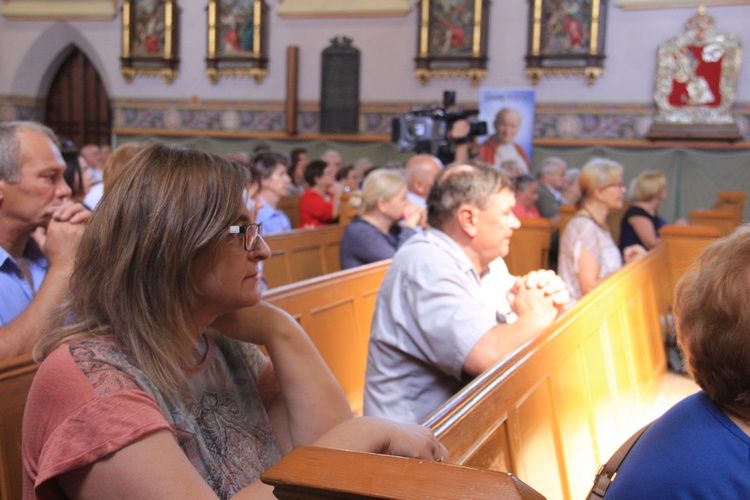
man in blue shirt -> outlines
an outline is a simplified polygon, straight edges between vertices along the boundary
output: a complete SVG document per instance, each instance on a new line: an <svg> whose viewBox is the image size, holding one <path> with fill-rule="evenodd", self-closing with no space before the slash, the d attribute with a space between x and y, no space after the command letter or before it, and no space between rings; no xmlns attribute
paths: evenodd
<svg viewBox="0 0 750 500"><path fill-rule="evenodd" d="M287 172L288 159L279 153L265 151L256 154L251 160L251 164L255 171L260 174L260 199L261 205L257 213L257 221L263 224L263 234L268 235L292 230L290 221L286 214L277 207L281 198L287 194L291 179Z"/></svg>
<svg viewBox="0 0 750 500"><path fill-rule="evenodd" d="M0 360L30 352L40 336L58 325L49 314L67 293L77 247L90 214L83 206L69 201L71 190L61 176L66 167L59 150L57 138L49 128L32 122L0 122Z"/></svg>

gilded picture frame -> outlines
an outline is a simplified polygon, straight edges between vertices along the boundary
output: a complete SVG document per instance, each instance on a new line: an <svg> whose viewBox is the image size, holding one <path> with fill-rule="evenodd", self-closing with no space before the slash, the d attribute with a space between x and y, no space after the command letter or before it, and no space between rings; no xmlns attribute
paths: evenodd
<svg viewBox="0 0 750 500"><path fill-rule="evenodd" d="M137 75L162 77L170 84L178 74L179 62L178 38L179 12L176 0L123 0L122 9L122 39L121 72L124 78L128 83Z"/></svg>
<svg viewBox="0 0 750 500"><path fill-rule="evenodd" d="M263 0L209 0L207 9L208 27L208 37L206 63L206 73L212 83L216 84L221 77L252 77L259 84L267 75L268 58L267 53L267 26L268 8Z"/></svg>
<svg viewBox="0 0 750 500"><path fill-rule="evenodd" d="M487 66L488 12L489 0L420 0L419 9L418 49L415 61L415 75L424 86L432 77L452 77L469 78L473 85L478 85L479 81L487 75Z"/></svg>
<svg viewBox="0 0 750 500"><path fill-rule="evenodd" d="M526 61L526 75L535 86L543 76L584 76L590 86L604 71L606 15L607 7L607 0L529 0L529 34Z"/></svg>

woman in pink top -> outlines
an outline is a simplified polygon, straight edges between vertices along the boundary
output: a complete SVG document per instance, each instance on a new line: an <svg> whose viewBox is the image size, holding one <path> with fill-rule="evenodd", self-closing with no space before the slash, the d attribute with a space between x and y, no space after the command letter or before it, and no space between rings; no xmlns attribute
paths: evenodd
<svg viewBox="0 0 750 500"><path fill-rule="evenodd" d="M43 361L32 384L24 414L22 448L24 498L228 498L238 494L254 498L273 498L272 488L259 482L261 473L295 446L306 444L370 452L397 454L431 460L448 458L445 448L424 427L399 425L375 418L353 418L346 397L306 334L288 314L261 301L259 264L270 256L252 207L245 205L246 170L235 162L196 150L156 144L141 151L128 166L128 175L118 176L94 214L80 243L68 299L58 312L68 323L43 337L34 352ZM256 345L265 345L268 357Z"/></svg>

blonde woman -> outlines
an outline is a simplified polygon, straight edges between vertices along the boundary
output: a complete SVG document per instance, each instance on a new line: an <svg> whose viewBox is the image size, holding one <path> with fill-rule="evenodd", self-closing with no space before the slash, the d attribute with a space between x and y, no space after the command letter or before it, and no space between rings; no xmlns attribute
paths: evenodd
<svg viewBox="0 0 750 500"><path fill-rule="evenodd" d="M668 222L658 215L659 208L663 200L667 199L667 186L665 173L658 171L650 170L643 172L637 176L633 183L633 203L626 211L621 221L619 247L622 251L626 247L636 244L640 245L649 250L660 244L659 230ZM685 225L685 220L677 220L676 224Z"/></svg>
<svg viewBox="0 0 750 500"><path fill-rule="evenodd" d="M561 239L558 261L558 271L570 290L573 299L577 299L594 289L600 283L623 266L623 256L626 263L645 254L646 250L639 245L629 246L622 254L614 241L606 221L610 211L622 207L626 189L622 181L623 168L619 163L603 158L593 158L581 170L579 177L581 197L577 205L578 210L566 227Z"/></svg>
<svg viewBox="0 0 750 500"><path fill-rule="evenodd" d="M340 247L340 261L342 270L393 257L397 249L416 232L416 227L423 223L425 210L415 206L408 201L405 179L400 172L390 169L379 169L372 172L366 177L362 187L361 193L353 195L349 202L351 207L356 209L358 213L343 235Z"/></svg>

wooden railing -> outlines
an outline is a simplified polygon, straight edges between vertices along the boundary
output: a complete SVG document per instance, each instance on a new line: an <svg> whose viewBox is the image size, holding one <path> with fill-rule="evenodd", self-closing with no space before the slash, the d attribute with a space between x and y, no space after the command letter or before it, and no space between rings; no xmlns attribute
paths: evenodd
<svg viewBox="0 0 750 500"><path fill-rule="evenodd" d="M741 219L743 216L747 197L747 193L742 191L721 191L717 193L717 202L713 205L712 210L729 211L736 213Z"/></svg>
<svg viewBox="0 0 750 500"><path fill-rule="evenodd" d="M297 229L287 232L270 235L264 238L271 251L271 258L264 262L264 270L267 286L273 288L335 272L340 270L339 248L345 227L338 225L310 229Z"/></svg>

